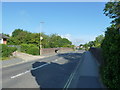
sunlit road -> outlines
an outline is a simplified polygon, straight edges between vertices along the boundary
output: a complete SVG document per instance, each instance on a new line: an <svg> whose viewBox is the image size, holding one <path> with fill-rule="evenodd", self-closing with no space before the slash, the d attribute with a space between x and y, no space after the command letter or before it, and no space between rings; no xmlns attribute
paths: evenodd
<svg viewBox="0 0 120 90"><path fill-rule="evenodd" d="M29 62L4 68L3 67L2 74L2 82L3 88L69 88L71 84L72 83L73 88L74 86L74 84L77 84L72 82L74 75L77 71L78 67L79 69L80 63L81 63L83 59L82 59L84 55L84 51L78 51L76 52L66 53L60 54L46 58Z"/></svg>

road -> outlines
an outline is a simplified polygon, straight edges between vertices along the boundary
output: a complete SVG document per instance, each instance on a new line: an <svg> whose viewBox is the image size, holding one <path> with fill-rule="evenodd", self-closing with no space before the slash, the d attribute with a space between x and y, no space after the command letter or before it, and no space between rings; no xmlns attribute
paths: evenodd
<svg viewBox="0 0 120 90"><path fill-rule="evenodd" d="M24 63L8 67L3 68L2 71L2 84L3 88L65 88L74 87L74 85L77 82L73 83L72 80L76 74L78 68L79 68L84 56L84 51L79 51L75 52L67 53L60 54L46 58L37 60ZM71 84L72 83L72 86L70 86Z"/></svg>

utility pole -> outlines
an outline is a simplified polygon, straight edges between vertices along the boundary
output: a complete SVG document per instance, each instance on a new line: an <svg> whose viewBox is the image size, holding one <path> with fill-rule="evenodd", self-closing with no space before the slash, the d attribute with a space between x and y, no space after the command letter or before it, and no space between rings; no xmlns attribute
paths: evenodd
<svg viewBox="0 0 120 90"><path fill-rule="evenodd" d="M40 22L40 28L41 26L40 31L40 38L39 51L39 55L42 55L42 43L43 37L41 36L42 28L42 24L44 24L44 22Z"/></svg>

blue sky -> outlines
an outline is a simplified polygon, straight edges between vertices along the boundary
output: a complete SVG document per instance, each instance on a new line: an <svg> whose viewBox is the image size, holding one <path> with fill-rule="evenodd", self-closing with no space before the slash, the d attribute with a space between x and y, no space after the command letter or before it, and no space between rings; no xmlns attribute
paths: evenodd
<svg viewBox="0 0 120 90"><path fill-rule="evenodd" d="M105 2L62 2L45 2L47 3L41 2L18 2L16 3L12 2L10 3L8 2L4 3L6 2L2 3L2 32L7 34L11 34L14 29L18 29L18 28L32 32L40 32L41 28L43 33L44 32L49 35L55 33L67 38L73 42L73 44L78 45L82 43L82 44L95 39L95 37L101 34L103 34L106 28L106 27L110 26L110 19L103 14L103 10L105 5ZM40 26L40 22L42 22L42 21L46 22L42 25L42 29Z"/></svg>

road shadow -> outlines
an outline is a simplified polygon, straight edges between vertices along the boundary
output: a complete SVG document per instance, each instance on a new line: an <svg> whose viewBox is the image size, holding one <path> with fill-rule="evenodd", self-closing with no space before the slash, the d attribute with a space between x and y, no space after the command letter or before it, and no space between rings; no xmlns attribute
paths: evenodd
<svg viewBox="0 0 120 90"><path fill-rule="evenodd" d="M63 64L59 64L55 62L50 62L52 63L47 64L47 62L36 62L32 64L32 68L36 68L42 65L48 64L47 65L43 67L38 69L32 70L31 71L32 76L36 78L35 79L37 83L39 86L40 90L42 89L49 88L63 88L67 81L69 77L75 68L77 64L80 59L80 58L82 55L82 53L77 54L79 53L70 54L72 53L68 53L64 54L59 54L56 56L62 57L67 60L68 60L68 62ZM74 58L69 57L73 55L74 57L76 54L76 59ZM77 60L78 58L79 60Z"/></svg>
<svg viewBox="0 0 120 90"><path fill-rule="evenodd" d="M80 60L81 56L85 53L64 53L62 54L57 54L57 56L62 57L67 60L69 61Z"/></svg>

